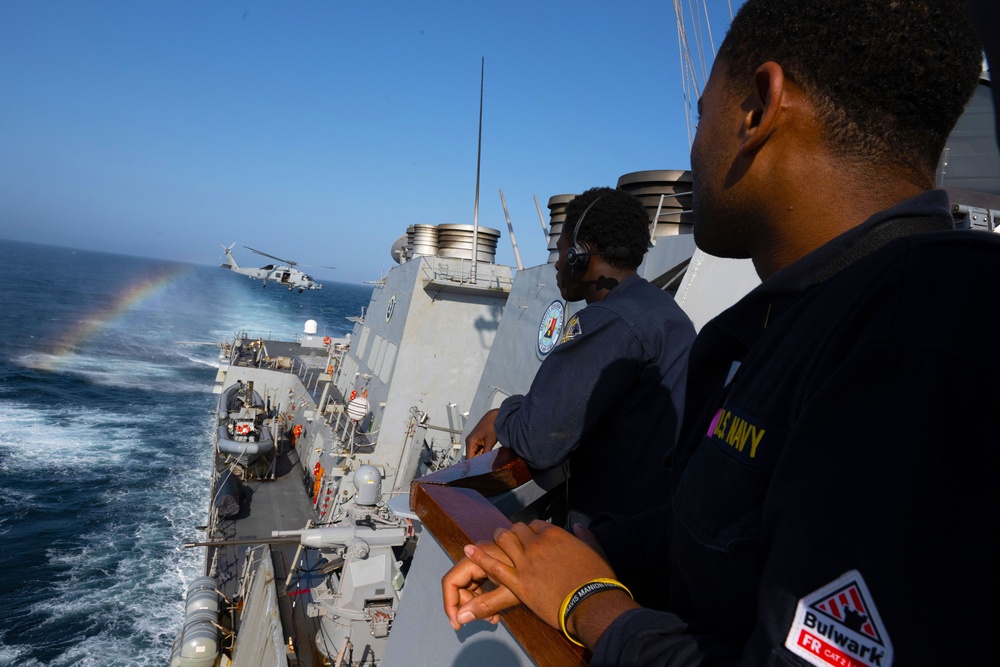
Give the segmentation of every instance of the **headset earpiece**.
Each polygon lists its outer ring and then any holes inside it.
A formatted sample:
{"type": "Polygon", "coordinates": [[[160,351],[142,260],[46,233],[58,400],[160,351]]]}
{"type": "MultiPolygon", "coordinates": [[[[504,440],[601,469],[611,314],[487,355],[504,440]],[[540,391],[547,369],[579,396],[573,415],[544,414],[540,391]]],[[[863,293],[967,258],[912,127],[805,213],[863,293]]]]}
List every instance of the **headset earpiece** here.
{"type": "Polygon", "coordinates": [[[582,269],[588,266],[590,253],[586,246],[581,243],[576,243],[567,249],[566,258],[567,265],[575,269],[582,269]]]}

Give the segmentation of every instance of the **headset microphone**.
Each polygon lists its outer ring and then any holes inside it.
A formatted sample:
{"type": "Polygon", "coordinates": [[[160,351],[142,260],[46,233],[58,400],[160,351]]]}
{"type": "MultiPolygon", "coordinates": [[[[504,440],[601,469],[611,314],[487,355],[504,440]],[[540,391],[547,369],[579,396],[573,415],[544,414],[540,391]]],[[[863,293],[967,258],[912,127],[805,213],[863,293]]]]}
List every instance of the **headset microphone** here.
{"type": "Polygon", "coordinates": [[[575,269],[585,269],[589,261],[589,257],[594,256],[603,256],[618,259],[627,259],[630,255],[629,249],[625,247],[619,247],[603,252],[591,252],[582,243],[578,243],[577,239],[579,230],[586,215],[603,196],[603,194],[589,204],[577,221],[574,230],[571,245],[566,254],[566,261],[567,265],[575,269]]]}

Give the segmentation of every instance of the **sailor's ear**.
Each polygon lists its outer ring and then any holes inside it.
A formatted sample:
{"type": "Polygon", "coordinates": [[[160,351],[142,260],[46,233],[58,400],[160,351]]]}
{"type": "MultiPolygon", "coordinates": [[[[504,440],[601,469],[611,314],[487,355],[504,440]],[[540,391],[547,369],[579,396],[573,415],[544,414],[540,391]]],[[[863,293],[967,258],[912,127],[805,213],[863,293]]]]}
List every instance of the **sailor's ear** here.
{"type": "Polygon", "coordinates": [[[786,83],[783,70],[780,65],[772,61],[768,61],[759,66],[754,74],[752,90],[745,100],[743,106],[744,115],[743,124],[743,140],[742,149],[747,152],[753,152],[760,148],[774,130],[781,114],[781,105],[785,90],[786,83]]]}

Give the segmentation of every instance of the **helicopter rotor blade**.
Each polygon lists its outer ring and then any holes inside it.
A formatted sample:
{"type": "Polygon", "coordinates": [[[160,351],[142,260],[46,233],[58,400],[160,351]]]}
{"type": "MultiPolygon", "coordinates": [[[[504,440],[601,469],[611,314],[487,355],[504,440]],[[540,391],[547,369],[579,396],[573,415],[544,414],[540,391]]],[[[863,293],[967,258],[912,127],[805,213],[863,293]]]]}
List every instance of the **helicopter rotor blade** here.
{"type": "Polygon", "coordinates": [[[296,262],[281,258],[249,247],[250,246],[243,246],[247,249],[255,253],[287,264],[292,267],[293,267],[298,263],[296,262]]]}

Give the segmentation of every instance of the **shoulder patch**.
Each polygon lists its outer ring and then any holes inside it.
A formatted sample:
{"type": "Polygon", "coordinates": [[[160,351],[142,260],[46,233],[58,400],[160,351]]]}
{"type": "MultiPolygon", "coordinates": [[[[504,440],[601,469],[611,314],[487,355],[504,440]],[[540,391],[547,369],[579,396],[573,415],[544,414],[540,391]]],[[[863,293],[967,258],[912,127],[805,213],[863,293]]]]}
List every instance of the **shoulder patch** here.
{"type": "Polygon", "coordinates": [[[539,324],[536,350],[540,358],[544,358],[559,343],[564,326],[565,310],[563,303],[559,300],[553,300],[543,314],[539,324]]]}
{"type": "Polygon", "coordinates": [[[856,570],[850,570],[837,579],[799,600],[794,619],[785,641],[786,648],[812,665],[823,667],[891,667],[893,660],[893,649],[869,591],[860,573],[856,570]]]}
{"type": "Polygon", "coordinates": [[[570,340],[583,333],[578,314],[574,314],[570,319],[567,324],[562,338],[562,342],[570,340]]]}

